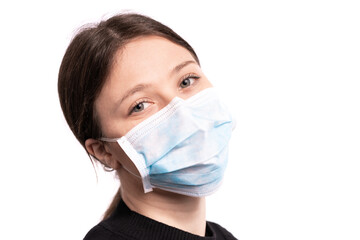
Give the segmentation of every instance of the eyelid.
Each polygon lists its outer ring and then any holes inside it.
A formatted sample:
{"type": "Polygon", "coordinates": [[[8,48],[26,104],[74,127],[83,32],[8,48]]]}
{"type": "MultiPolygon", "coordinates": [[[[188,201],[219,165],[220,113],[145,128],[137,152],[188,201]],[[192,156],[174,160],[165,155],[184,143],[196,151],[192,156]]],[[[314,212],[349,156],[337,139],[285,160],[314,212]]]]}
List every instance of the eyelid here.
{"type": "Polygon", "coordinates": [[[137,100],[129,107],[129,115],[133,114],[134,112],[135,105],[136,107],[138,104],[145,103],[154,103],[154,102],[148,99],[144,98],[137,100]]]}
{"type": "Polygon", "coordinates": [[[185,75],[180,79],[183,80],[187,78],[196,78],[197,79],[201,77],[197,74],[195,73],[189,73],[185,75]]]}

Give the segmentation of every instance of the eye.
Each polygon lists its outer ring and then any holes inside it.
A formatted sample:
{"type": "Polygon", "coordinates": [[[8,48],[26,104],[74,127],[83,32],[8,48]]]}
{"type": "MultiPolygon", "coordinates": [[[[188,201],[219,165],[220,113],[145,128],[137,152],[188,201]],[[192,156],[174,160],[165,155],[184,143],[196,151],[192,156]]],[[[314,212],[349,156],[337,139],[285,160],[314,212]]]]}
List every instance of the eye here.
{"type": "Polygon", "coordinates": [[[130,114],[131,114],[135,112],[140,112],[144,110],[151,105],[151,103],[146,101],[141,101],[134,104],[137,104],[133,107],[132,108],[130,114]]]}
{"type": "Polygon", "coordinates": [[[181,82],[180,84],[180,88],[186,88],[193,84],[195,80],[199,79],[200,78],[199,76],[191,75],[190,76],[186,76],[181,82]]]}

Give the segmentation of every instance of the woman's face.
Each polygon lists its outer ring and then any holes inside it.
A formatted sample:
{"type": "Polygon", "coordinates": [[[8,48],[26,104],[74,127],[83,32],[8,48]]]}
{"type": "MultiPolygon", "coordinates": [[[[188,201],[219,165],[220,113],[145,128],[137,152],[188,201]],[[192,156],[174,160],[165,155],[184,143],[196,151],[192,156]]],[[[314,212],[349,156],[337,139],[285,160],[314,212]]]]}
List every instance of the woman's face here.
{"type": "Polygon", "coordinates": [[[103,87],[95,103],[95,107],[102,131],[103,135],[108,138],[118,138],[124,135],[137,124],[154,114],[164,107],[175,97],[186,99],[204,89],[212,86],[188,50],[164,38],[153,36],[148,36],[135,39],[126,44],[125,47],[117,52],[110,74],[103,87]]]}

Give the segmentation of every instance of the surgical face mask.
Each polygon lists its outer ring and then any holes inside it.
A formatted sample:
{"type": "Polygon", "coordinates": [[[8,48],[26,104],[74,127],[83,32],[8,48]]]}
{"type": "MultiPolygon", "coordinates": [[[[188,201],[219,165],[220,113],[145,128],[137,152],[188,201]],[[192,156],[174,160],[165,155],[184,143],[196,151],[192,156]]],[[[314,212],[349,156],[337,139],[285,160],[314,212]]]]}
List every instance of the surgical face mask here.
{"type": "Polygon", "coordinates": [[[124,136],[118,139],[111,139],[103,138],[104,141],[116,141],[132,161],[140,173],[145,193],[157,188],[189,196],[201,197],[212,193],[221,185],[228,158],[228,144],[234,124],[231,116],[224,105],[220,102],[213,88],[207,88],[186,100],[176,97],[165,107],[133,128],[124,136]]]}

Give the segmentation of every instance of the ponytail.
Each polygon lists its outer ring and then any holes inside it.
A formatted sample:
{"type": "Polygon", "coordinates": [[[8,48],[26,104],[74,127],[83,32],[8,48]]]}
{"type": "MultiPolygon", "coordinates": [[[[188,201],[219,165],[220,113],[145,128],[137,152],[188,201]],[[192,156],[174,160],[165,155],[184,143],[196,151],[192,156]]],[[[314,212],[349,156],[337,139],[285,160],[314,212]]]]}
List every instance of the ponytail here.
{"type": "Polygon", "coordinates": [[[105,212],[103,216],[103,220],[104,220],[108,218],[112,215],[116,208],[118,204],[121,200],[121,187],[119,187],[117,192],[114,197],[108,208],[105,212]]]}

